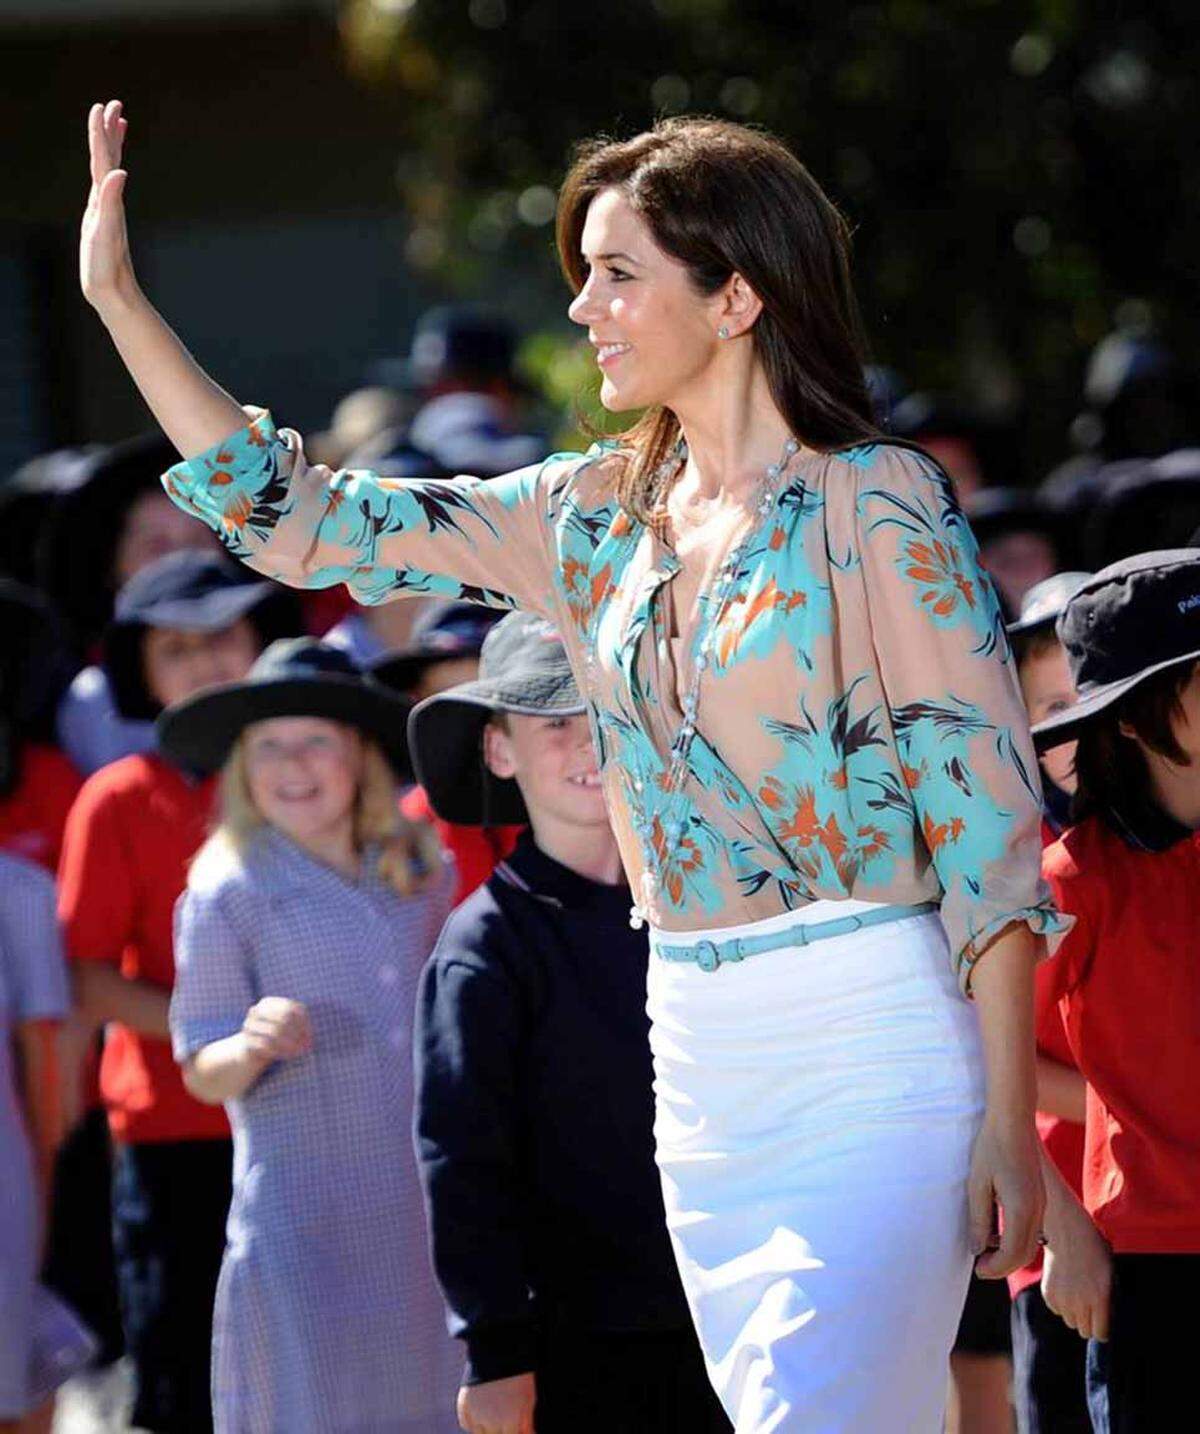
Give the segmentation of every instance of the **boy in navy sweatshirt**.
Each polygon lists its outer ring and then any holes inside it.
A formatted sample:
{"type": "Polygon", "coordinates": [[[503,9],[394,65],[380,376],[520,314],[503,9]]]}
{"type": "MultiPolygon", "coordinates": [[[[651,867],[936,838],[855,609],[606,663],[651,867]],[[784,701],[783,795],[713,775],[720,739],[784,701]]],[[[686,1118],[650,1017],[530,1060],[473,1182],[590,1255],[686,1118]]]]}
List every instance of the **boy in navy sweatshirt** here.
{"type": "Polygon", "coordinates": [[[436,1272],[449,1308],[451,1332],[466,1342],[467,1364],[458,1404],[460,1423],[470,1434],[663,1433],[730,1429],[707,1380],[672,1257],[653,1154],[651,1069],[645,1001],[647,940],[628,926],[630,899],[604,804],[586,713],[556,633],[540,618],[513,613],[484,640],[479,679],[433,697],[413,709],[409,735],[418,774],[438,815],[454,823],[530,823],[516,849],[450,917],[422,978],[416,1024],[417,1138],[436,1272]]]}

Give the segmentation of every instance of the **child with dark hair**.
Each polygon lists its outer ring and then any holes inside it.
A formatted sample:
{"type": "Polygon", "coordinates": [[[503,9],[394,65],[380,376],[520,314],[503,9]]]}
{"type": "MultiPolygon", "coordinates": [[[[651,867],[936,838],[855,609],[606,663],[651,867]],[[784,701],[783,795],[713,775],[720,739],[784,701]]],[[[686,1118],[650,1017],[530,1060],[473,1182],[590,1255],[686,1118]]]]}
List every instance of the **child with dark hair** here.
{"type": "MultiPolygon", "coordinates": [[[[1046,1303],[1040,1287],[1044,1264],[1040,1250],[1037,1259],[1008,1278],[1013,1366],[1012,1395],[1020,1434],[1091,1434],[1092,1425],[1087,1406],[1085,1370],[1086,1344],[1046,1303]]],[[[1066,571],[1037,584],[1024,596],[1018,618],[1007,628],[1024,700],[1032,722],[1039,722],[1073,706],[1077,693],[1066,654],[1055,625],[1070,598],[1092,575],[1066,571]]],[[[1081,1197],[1086,1084],[1074,1061],[1062,1015],[1055,1002],[1044,1003],[1036,1034],[1038,1053],[1038,1132],[1046,1154],[1076,1197],[1081,1197]]],[[[1067,825],[1075,782],[1074,769],[1075,743],[1068,742],[1041,755],[1044,808],[1042,828],[1045,845],[1053,843],[1067,825]]],[[[1042,963],[1035,972],[1036,984],[1054,980],[1054,966],[1042,963]]]]}
{"type": "Polygon", "coordinates": [[[456,823],[532,823],[513,851],[450,917],[421,978],[416,1027],[416,1133],[436,1271],[467,1361],[457,1414],[468,1434],[715,1433],[730,1426],[708,1382],[669,1243],[652,1139],[651,1060],[645,1004],[648,940],[628,923],[629,898],[602,793],[584,703],[555,630],[541,617],[512,613],[484,641],[479,680],[452,687],[415,707],[408,728],[418,771],[436,813],[456,823]]]}
{"type": "Polygon", "coordinates": [[[1058,627],[1078,690],[1076,703],[1032,729],[1041,752],[1076,739],[1074,825],[1045,854],[1044,868],[1061,908],[1077,917],[1038,993],[1041,1008],[1059,1001],[1073,1055],[1088,1083],[1083,1195],[1086,1208],[1114,1255],[1110,1298],[1102,1255],[1087,1246],[1061,1184],[1048,1177],[1046,1301],[1082,1333],[1092,1336],[1087,1374],[1095,1428],[1117,1434],[1174,1428],[1192,1399],[1191,1328],[1178,1312],[1190,1307],[1200,1272],[1200,1108],[1194,1060],[1200,1045],[1200,962],[1195,960],[1200,898],[1200,552],[1185,549],[1147,553],[1113,564],[1084,584],[1067,605],[1058,627]]]}

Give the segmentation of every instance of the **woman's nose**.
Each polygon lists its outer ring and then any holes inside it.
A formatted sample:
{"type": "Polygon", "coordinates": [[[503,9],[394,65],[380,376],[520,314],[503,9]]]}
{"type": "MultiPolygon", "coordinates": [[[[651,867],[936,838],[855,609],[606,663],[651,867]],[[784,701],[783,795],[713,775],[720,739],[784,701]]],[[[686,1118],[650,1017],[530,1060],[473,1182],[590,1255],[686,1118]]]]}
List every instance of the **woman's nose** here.
{"type": "Polygon", "coordinates": [[[568,317],[577,324],[588,325],[596,309],[589,285],[585,284],[568,307],[568,317]]]}

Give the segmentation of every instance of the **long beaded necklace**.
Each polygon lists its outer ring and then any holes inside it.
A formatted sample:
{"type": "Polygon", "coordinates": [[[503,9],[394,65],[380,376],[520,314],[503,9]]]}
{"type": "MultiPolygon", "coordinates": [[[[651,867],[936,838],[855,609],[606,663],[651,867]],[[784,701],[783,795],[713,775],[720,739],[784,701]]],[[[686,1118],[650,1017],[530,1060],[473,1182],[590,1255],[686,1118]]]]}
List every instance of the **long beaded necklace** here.
{"type": "MultiPolygon", "coordinates": [[[[731,599],[733,586],[747,550],[778,501],[781,485],[780,480],[800,445],[789,435],[779,461],[767,467],[755,514],[742,538],[722,560],[713,592],[700,605],[701,639],[687,690],[680,701],[682,720],[671,745],[668,769],[660,787],[669,802],[681,791],[688,768],[689,756],[696,730],[701,680],[710,660],[720,622],[731,599]]],[[[652,838],[653,820],[641,813],[634,821],[643,845],[644,869],[641,881],[641,900],[630,909],[630,926],[640,930],[647,920],[647,909],[656,897],[688,824],[684,815],[678,814],[662,828],[661,854],[656,857],[652,838]]],[[[686,459],[686,446],[681,442],[655,473],[665,486],[686,459]]],[[[589,685],[594,683],[593,665],[600,605],[593,610],[587,657],[589,685]]]]}

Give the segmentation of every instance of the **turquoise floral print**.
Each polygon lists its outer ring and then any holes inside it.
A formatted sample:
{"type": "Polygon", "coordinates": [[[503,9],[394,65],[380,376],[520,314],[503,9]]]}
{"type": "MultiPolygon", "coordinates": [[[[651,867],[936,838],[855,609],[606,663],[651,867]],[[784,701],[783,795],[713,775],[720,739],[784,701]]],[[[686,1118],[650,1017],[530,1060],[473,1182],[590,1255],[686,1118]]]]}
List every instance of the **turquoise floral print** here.
{"type": "Polygon", "coordinates": [[[942,472],[919,452],[881,442],[831,454],[804,452],[791,461],[775,511],[748,539],[727,605],[717,614],[706,594],[678,636],[688,664],[700,654],[704,623],[717,620],[709,665],[701,676],[695,738],[681,789],[668,791],[665,775],[681,716],[667,597],[681,564],[667,540],[620,509],[613,479],[624,457],[609,444],[492,479],[414,480],[331,470],[307,461],[299,436],[254,410],[246,427],[215,448],[170,470],[163,480],[174,501],[209,524],[233,554],[273,577],[308,588],[342,582],[364,603],[431,592],[539,612],[558,626],[587,699],[614,828],[634,891],[647,868],[659,875],[650,920],[673,932],[758,920],[825,898],[912,904],[937,900],[963,986],[993,936],[1015,920],[1051,937],[1066,928],[1041,881],[1037,769],[994,595],[978,564],[974,542],[942,472]]]}

